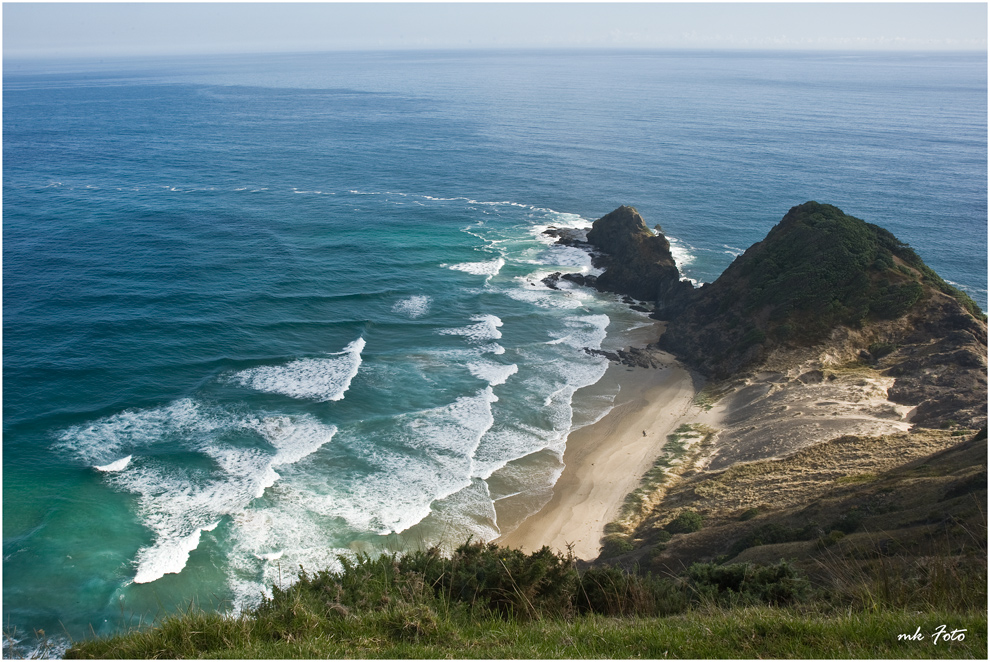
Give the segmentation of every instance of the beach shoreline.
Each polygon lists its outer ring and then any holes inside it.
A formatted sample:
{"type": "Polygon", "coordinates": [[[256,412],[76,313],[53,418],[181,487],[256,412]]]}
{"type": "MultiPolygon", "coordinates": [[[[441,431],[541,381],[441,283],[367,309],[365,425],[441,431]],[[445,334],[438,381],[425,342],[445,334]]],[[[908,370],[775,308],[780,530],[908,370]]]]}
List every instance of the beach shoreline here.
{"type": "MultiPolygon", "coordinates": [[[[573,431],[568,435],[563,459],[564,469],[554,486],[552,497],[540,510],[520,522],[499,522],[504,532],[495,540],[498,544],[532,553],[545,545],[557,551],[566,552],[569,547],[577,559],[590,560],[598,556],[605,525],[617,517],[627,495],[638,487],[644,474],[651,468],[667,439],[694,407],[695,383],[690,373],[669,354],[661,354],[665,368],[632,367],[621,364],[611,364],[602,380],[613,380],[621,386],[612,409],[597,422],[573,431]]],[[[495,502],[496,512],[501,515],[500,504],[495,502]]]]}

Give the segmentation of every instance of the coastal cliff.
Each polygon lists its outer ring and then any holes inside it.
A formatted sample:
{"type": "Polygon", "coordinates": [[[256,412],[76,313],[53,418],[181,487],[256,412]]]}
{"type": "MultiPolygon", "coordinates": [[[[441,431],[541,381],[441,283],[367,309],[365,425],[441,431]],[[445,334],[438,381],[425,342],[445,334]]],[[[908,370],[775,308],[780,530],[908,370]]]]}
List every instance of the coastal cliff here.
{"type": "Polygon", "coordinates": [[[987,382],[987,318],[967,295],[944,282],[914,251],[887,230],[843,213],[837,207],[812,201],[793,207],[762,241],[755,244],[735,260],[716,281],[696,289],[682,280],[664,235],[651,233],[634,208],[623,206],[597,220],[587,235],[587,247],[597,251],[595,263],[606,270],[591,284],[600,290],[624,294],[654,304],[653,317],[669,322],[654,346],[669,352],[708,379],[723,380],[764,368],[781,371],[815,357],[820,366],[808,365],[809,375],[820,368],[857,362],[892,380],[887,392],[891,403],[912,407],[911,423],[936,428],[950,421],[970,421],[976,428],[986,424],[987,382]]]}
{"type": "Polygon", "coordinates": [[[717,280],[695,292],[684,312],[672,321],[659,344],[706,374],[720,379],[766,358],[777,347],[808,347],[831,339],[838,328],[857,330],[858,339],[867,345],[857,348],[867,361],[902,344],[915,344],[945,338],[958,331],[956,343],[970,353],[951,362],[977,365],[978,344],[986,355],[986,318],[968,296],[947,284],[908,247],[886,230],[845,214],[834,206],[809,202],[792,208],[767,236],[736,259],[717,280]]]}
{"type": "Polygon", "coordinates": [[[679,417],[680,425],[659,447],[656,463],[605,530],[601,558],[671,574],[695,561],[770,562],[789,557],[810,572],[836,553],[852,559],[850,568],[870,574],[869,558],[897,553],[897,567],[907,569],[935,554],[952,568],[962,567],[985,539],[987,386],[987,318],[969,297],[946,283],[909,247],[885,229],[845,214],[835,206],[809,202],[793,207],[763,240],[738,257],[715,282],[696,289],[670,285],[680,277],[672,258],[662,271],[644,245],[669,246],[664,238],[644,234],[645,224],[631,208],[621,208],[594,223],[610,232],[588,232],[588,244],[612,255],[597,283],[622,283],[614,291],[631,294],[634,281],[643,300],[654,302],[667,327],[647,351],[666,351],[692,369],[705,384],[692,409],[679,417]],[[635,275],[636,256],[649,254],[652,264],[635,275]],[[677,292],[661,308],[656,291],[677,292]],[[936,538],[956,551],[936,550],[936,538]]]}

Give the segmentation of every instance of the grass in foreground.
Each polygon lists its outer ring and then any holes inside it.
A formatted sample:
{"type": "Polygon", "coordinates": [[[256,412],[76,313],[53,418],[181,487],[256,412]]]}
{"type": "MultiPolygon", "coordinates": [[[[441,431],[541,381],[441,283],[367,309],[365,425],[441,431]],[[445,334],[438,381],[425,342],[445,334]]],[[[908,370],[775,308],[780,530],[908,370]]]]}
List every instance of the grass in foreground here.
{"type": "Polygon", "coordinates": [[[346,561],[342,572],[305,575],[287,590],[273,589],[273,596],[251,611],[235,616],[193,610],[166,618],[156,626],[110,638],[76,642],[65,657],[92,658],[626,658],[986,658],[987,648],[987,610],[959,605],[986,604],[986,593],[960,601],[951,585],[913,604],[873,602],[867,609],[836,590],[817,589],[787,562],[770,566],[695,564],[680,578],[658,578],[601,566],[578,572],[570,555],[558,555],[547,549],[529,555],[488,544],[464,544],[449,558],[435,550],[346,561]],[[932,639],[941,627],[946,635],[956,631],[954,640],[932,639]]]}
{"type": "Polygon", "coordinates": [[[792,608],[748,607],[725,610],[700,610],[663,618],[585,616],[532,621],[491,617],[478,620],[463,612],[444,617],[426,610],[391,609],[343,619],[298,620],[298,628],[275,629],[248,616],[225,618],[219,614],[196,613],[170,619],[155,629],[107,640],[82,642],[69,650],[67,657],[120,658],[238,658],[245,659],[386,658],[548,659],[629,658],[838,658],[842,659],[911,658],[986,659],[987,615],[901,612],[804,613],[792,608]],[[947,632],[965,628],[964,641],[933,641],[932,635],[945,625],[947,632]],[[898,641],[898,634],[914,635],[919,627],[923,640],[898,641]]]}

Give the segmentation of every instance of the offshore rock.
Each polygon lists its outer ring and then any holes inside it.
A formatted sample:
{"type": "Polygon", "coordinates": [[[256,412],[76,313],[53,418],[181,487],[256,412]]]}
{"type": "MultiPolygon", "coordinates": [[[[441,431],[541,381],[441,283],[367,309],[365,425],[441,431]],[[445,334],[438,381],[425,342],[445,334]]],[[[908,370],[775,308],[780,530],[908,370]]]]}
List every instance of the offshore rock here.
{"type": "Polygon", "coordinates": [[[587,236],[587,242],[604,253],[595,264],[606,270],[596,280],[595,287],[601,291],[623,294],[642,301],[654,302],[656,309],[654,316],[667,320],[682,309],[693,291],[691,283],[681,280],[679,271],[671,253],[669,242],[662,233],[656,234],[649,230],[641,215],[632,207],[622,206],[612,212],[595,221],[587,236]]]}

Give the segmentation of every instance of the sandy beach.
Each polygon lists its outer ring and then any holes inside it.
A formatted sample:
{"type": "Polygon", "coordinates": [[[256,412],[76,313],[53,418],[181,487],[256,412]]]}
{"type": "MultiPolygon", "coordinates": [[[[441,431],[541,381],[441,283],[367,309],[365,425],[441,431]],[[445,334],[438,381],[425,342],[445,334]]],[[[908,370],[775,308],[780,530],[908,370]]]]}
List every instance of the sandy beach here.
{"type": "Polygon", "coordinates": [[[615,379],[621,386],[614,408],[597,423],[574,431],[568,438],[564,455],[564,470],[553,489],[553,496],[543,508],[497,540],[499,544],[533,552],[545,545],[562,552],[570,545],[578,559],[597,558],[605,524],[615,518],[626,496],[638,486],[642,477],[656,459],[666,439],[692,407],[695,391],[692,376],[669,356],[668,367],[657,369],[612,364],[604,379],[615,379]]]}
{"type": "Polygon", "coordinates": [[[695,404],[695,385],[689,372],[667,353],[661,359],[666,367],[655,369],[612,364],[604,377],[621,385],[613,410],[595,424],[573,431],[566,441],[563,471],[546,506],[514,528],[509,511],[503,519],[496,501],[500,524],[507,531],[496,541],[505,546],[534,551],[545,545],[563,552],[570,543],[577,558],[589,560],[597,558],[605,525],[616,519],[626,496],[636,489],[661,452],[668,435],[683,423],[699,423],[718,431],[718,443],[690,460],[696,468],[718,471],[738,463],[784,457],[803,448],[844,435],[879,435],[903,432],[910,428],[910,407],[895,405],[885,397],[893,380],[865,370],[842,370],[824,380],[821,357],[789,358],[787,371],[754,373],[733,383],[714,406],[702,407],[695,404]]]}

